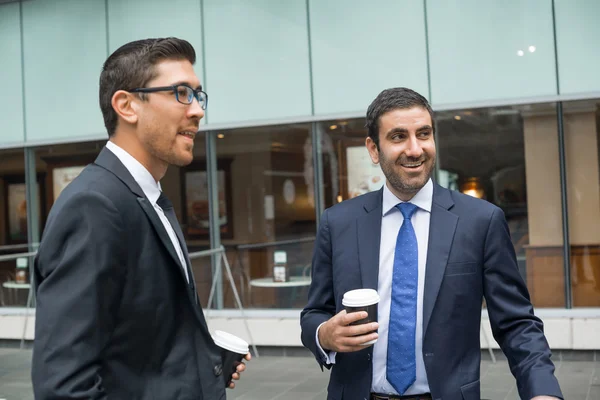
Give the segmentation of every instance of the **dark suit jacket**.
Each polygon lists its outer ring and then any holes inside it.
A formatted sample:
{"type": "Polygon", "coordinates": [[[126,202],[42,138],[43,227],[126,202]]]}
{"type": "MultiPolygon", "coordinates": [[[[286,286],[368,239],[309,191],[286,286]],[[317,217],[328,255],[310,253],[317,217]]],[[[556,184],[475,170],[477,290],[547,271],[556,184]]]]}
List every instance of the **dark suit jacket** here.
{"type": "MultiPolygon", "coordinates": [[[[519,274],[514,250],[502,211],[492,204],[434,185],[423,301],[423,354],[427,376],[433,398],[447,400],[480,400],[480,325],[482,301],[485,296],[494,336],[509,360],[511,371],[516,376],[520,398],[529,399],[535,395],[544,394],[562,397],[550,358],[551,354],[543,333],[543,323],[534,315],[526,287],[519,274]]],[[[317,348],[315,337],[317,327],[342,309],[342,296],[346,291],[359,288],[378,289],[378,279],[383,189],[340,203],[324,212],[316,241],[308,303],[301,315],[302,343],[314,353],[321,366],[325,362],[317,348]]],[[[330,377],[328,399],[367,399],[371,388],[373,346],[357,352],[338,353],[330,377]]]]}
{"type": "MultiPolygon", "coordinates": [[[[61,194],[50,212],[35,262],[35,285],[37,296],[36,321],[32,368],[32,381],[36,399],[206,399],[225,399],[225,385],[222,377],[220,352],[212,340],[194,290],[190,289],[172,243],[154,208],[126,168],[110,150],[104,148],[94,163],[88,166],[61,194]]],[[[183,242],[182,246],[187,259],[187,250],[183,242]]],[[[173,229],[182,237],[178,226],[173,229]]]]}

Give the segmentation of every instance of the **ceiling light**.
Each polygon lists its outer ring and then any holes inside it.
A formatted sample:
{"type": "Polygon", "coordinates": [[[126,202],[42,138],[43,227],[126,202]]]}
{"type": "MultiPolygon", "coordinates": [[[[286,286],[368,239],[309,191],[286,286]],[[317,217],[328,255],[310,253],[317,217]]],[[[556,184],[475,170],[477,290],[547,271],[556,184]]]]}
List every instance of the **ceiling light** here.
{"type": "Polygon", "coordinates": [[[461,116],[459,115],[455,115],[454,118],[456,120],[461,120],[461,116]]]}
{"type": "Polygon", "coordinates": [[[330,126],[330,130],[334,130],[337,129],[338,126],[334,124],[330,126]]]}
{"type": "Polygon", "coordinates": [[[216,136],[220,139],[222,139],[226,136],[224,134],[220,133],[216,136]]]}
{"type": "Polygon", "coordinates": [[[535,46],[531,45],[531,47],[530,45],[528,49],[531,53],[535,52],[536,48],[535,46]]]}
{"type": "Polygon", "coordinates": [[[525,53],[521,50],[518,50],[517,53],[518,56],[523,56],[524,54],[525,53]]]}

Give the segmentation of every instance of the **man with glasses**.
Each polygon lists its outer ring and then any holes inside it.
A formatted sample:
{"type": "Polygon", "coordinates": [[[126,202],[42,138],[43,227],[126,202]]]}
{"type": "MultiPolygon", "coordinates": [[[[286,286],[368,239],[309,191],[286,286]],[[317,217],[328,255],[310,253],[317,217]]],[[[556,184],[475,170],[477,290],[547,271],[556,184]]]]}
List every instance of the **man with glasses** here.
{"type": "MultiPolygon", "coordinates": [[[[186,166],[193,160],[194,139],[207,105],[207,97],[194,71],[195,51],[187,41],[174,38],[141,40],[126,44],[109,56],[103,67],[100,78],[100,105],[110,139],[94,163],[88,166],[61,194],[50,212],[35,264],[37,305],[32,377],[35,396],[39,399],[224,399],[228,371],[223,370],[220,350],[211,338],[198,299],[185,241],[170,201],[162,192],[160,183],[169,165],[186,166]]],[[[240,364],[232,379],[238,379],[245,366],[240,364]]]]}

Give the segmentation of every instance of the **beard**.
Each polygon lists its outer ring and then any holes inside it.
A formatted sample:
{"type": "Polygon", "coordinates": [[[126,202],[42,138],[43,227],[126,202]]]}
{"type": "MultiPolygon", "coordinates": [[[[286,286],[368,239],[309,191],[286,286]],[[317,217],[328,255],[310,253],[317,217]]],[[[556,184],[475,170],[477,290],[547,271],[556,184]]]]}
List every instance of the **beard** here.
{"type": "Polygon", "coordinates": [[[146,137],[146,147],[149,153],[154,157],[169,165],[180,167],[189,165],[193,160],[193,143],[183,145],[184,149],[181,148],[181,144],[177,143],[178,139],[177,134],[173,139],[169,139],[160,131],[155,131],[146,137]]]}
{"type": "Polygon", "coordinates": [[[415,158],[402,156],[396,160],[388,159],[384,152],[379,150],[379,164],[387,180],[394,189],[399,193],[412,196],[422,189],[431,177],[435,164],[435,155],[433,158],[424,153],[421,158],[415,158]],[[423,161],[424,169],[419,176],[405,176],[404,173],[396,171],[396,166],[408,163],[417,163],[423,161]]]}

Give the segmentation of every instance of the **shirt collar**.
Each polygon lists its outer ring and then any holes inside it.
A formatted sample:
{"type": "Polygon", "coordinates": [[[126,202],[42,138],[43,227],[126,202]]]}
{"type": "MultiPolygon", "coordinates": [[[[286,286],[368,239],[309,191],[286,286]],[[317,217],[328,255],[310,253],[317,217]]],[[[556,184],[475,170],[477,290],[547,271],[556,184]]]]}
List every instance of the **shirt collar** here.
{"type": "Polygon", "coordinates": [[[153,177],[147,169],[142,164],[126,151],[113,142],[109,140],[106,145],[107,148],[114,153],[116,157],[120,160],[141,188],[145,195],[152,204],[155,205],[160,195],[161,191],[160,183],[155,181],[153,177]]]}
{"type": "MultiPolygon", "coordinates": [[[[433,196],[433,184],[430,178],[427,183],[421,188],[409,202],[416,205],[419,209],[431,212],[433,196]]],[[[386,182],[383,189],[383,198],[382,211],[384,216],[390,212],[395,206],[403,201],[397,198],[389,189],[386,182]]]]}

